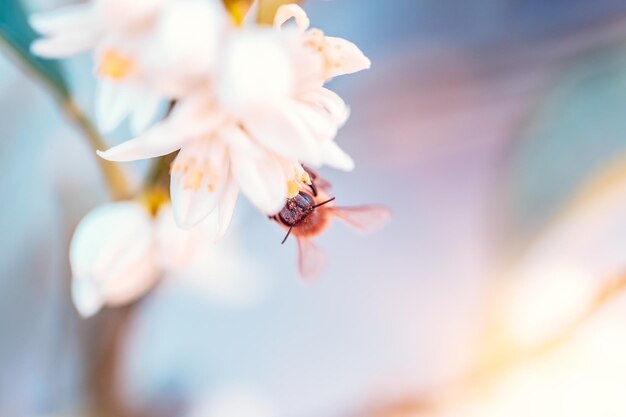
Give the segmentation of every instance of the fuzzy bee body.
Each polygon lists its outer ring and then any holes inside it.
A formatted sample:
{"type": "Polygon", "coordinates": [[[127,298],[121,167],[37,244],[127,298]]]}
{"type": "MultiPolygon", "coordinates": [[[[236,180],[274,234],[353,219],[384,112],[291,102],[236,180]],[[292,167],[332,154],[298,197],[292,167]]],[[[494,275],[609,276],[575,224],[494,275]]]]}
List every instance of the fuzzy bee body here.
{"type": "Polygon", "coordinates": [[[327,192],[331,185],[311,172],[313,181],[310,185],[311,191],[301,189],[298,194],[287,200],[282,210],[271,218],[288,230],[282,242],[283,244],[292,233],[296,237],[299,251],[299,266],[301,275],[305,278],[311,278],[318,275],[324,264],[324,255],[311,240],[321,234],[328,226],[332,218],[338,218],[357,230],[362,231],[371,231],[386,223],[390,216],[389,210],[381,206],[337,207],[331,204],[336,198],[328,198],[327,192]],[[318,180],[322,185],[314,184],[318,180]]]}

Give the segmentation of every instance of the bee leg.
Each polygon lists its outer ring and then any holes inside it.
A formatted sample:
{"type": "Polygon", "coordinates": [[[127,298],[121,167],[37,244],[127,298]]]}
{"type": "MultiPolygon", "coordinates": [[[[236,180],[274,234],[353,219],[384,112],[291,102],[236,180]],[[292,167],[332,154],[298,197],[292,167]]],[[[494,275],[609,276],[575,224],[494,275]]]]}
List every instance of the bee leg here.
{"type": "Polygon", "coordinates": [[[335,200],[335,197],[333,197],[329,199],[320,203],[316,204],[312,206],[312,209],[314,209],[321,206],[331,202],[335,200]]]}
{"type": "Polygon", "coordinates": [[[281,243],[281,245],[284,244],[287,239],[290,235],[292,231],[293,227],[294,226],[290,226],[287,233],[281,243]]]}

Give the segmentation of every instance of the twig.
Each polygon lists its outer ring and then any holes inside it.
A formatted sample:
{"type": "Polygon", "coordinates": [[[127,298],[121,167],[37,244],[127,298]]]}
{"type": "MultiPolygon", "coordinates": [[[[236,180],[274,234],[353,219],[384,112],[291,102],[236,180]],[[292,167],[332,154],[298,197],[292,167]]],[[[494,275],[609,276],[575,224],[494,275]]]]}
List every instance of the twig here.
{"type": "Polygon", "coordinates": [[[99,157],[95,156],[95,150],[105,150],[107,146],[100,135],[87,117],[71,98],[60,100],[61,106],[67,116],[81,132],[94,151],[94,156],[98,162],[111,197],[114,201],[128,198],[132,195],[124,172],[118,163],[105,160],[99,157]]]}

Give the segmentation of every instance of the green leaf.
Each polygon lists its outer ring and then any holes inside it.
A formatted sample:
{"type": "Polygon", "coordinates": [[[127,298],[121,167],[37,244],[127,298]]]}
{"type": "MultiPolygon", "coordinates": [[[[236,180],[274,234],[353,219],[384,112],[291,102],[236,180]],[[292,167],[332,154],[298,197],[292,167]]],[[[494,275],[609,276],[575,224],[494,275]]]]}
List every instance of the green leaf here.
{"type": "Polygon", "coordinates": [[[69,90],[60,66],[56,61],[43,59],[34,55],[30,51],[30,45],[38,36],[28,23],[26,12],[19,0],[2,0],[2,6],[0,6],[0,41],[3,41],[30,70],[50,86],[53,91],[63,98],[69,98],[69,90]]]}

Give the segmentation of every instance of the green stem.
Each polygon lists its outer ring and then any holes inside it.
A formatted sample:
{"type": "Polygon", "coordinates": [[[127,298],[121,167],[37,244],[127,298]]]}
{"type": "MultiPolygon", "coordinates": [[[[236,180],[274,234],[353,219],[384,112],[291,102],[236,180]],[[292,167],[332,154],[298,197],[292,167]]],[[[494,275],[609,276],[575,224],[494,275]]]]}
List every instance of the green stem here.
{"type": "MultiPolygon", "coordinates": [[[[80,131],[91,146],[95,153],[96,150],[105,150],[107,146],[98,132],[91,122],[71,98],[65,98],[60,100],[60,104],[64,112],[80,131]]],[[[108,161],[94,155],[99,165],[111,197],[114,200],[128,199],[131,195],[131,191],[125,174],[120,165],[114,162],[108,161]]]]}

